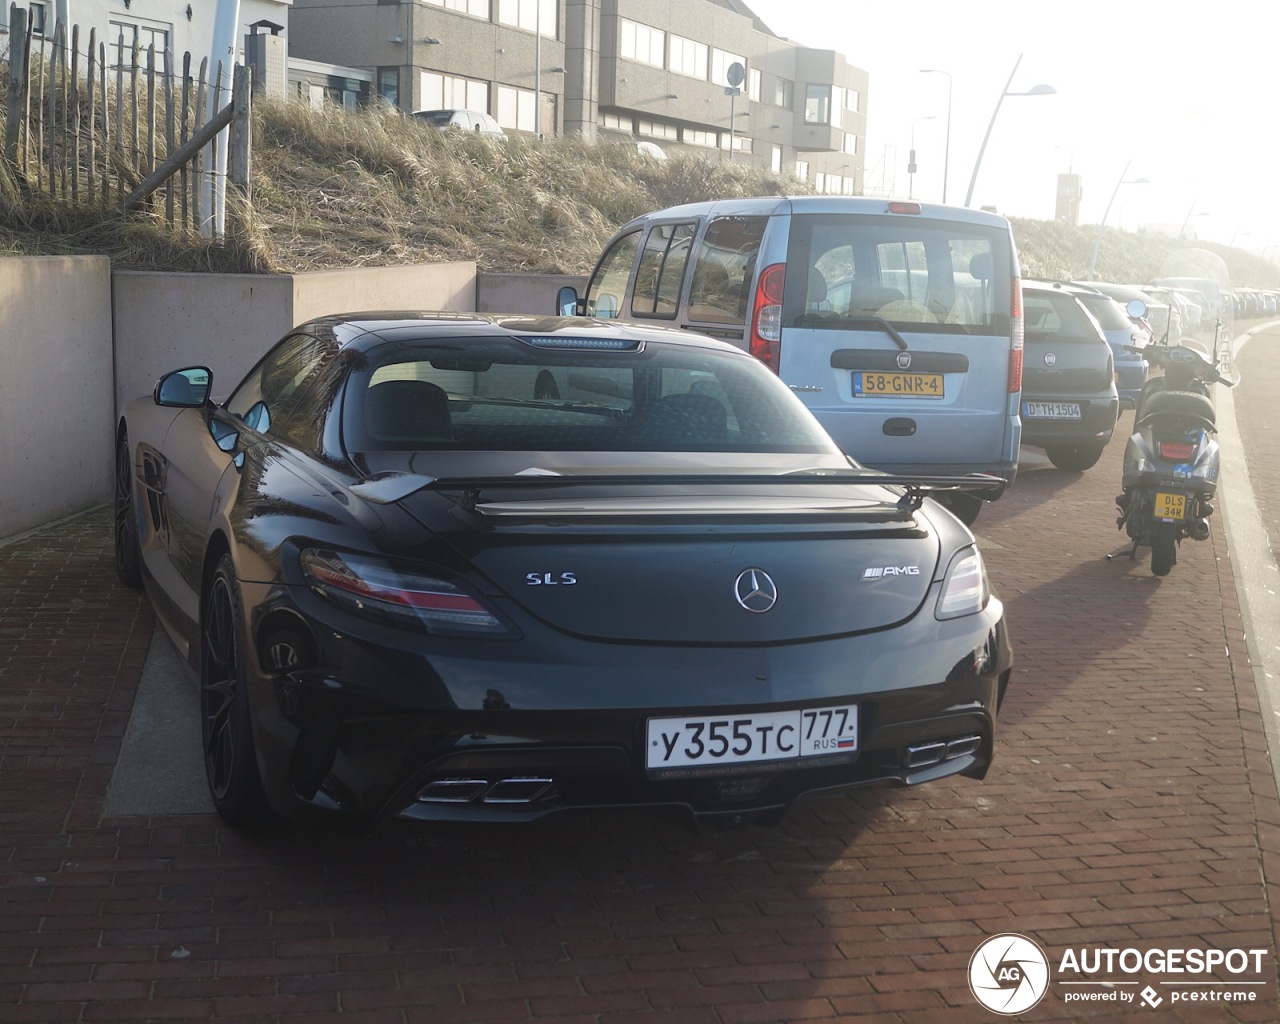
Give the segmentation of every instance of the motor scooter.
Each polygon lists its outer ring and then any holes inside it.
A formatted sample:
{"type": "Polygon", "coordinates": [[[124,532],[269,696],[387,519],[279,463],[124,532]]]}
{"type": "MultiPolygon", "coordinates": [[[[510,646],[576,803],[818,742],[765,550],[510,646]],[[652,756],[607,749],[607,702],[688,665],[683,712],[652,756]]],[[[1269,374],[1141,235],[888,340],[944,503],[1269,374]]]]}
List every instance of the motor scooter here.
{"type": "Polygon", "coordinates": [[[1208,540],[1219,471],[1219,445],[1212,435],[1216,432],[1215,412],[1209,385],[1216,382],[1232,388],[1240,379],[1228,359],[1219,359],[1216,330],[1212,353],[1205,353],[1189,337],[1176,344],[1163,343],[1138,349],[1151,364],[1164,370],[1163,376],[1150,378],[1144,387],[1135,411],[1134,430],[1126,445],[1123,462],[1122,493],[1115,498],[1120,513],[1116,522],[1134,542],[1129,557],[1136,560],[1138,546],[1151,547],[1151,572],[1157,576],[1167,576],[1177,559],[1177,549],[1182,539],[1208,540]]]}

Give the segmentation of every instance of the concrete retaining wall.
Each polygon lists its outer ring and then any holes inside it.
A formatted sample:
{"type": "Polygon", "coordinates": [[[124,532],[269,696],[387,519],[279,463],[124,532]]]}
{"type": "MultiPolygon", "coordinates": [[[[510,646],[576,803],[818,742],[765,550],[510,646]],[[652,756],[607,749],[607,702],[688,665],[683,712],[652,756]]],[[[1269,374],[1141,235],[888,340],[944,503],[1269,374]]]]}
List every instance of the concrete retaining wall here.
{"type": "Polygon", "coordinates": [[[588,280],[587,276],[480,273],[476,283],[476,309],[483,312],[496,313],[526,313],[552,315],[557,314],[556,299],[558,290],[565,285],[574,286],[581,296],[588,280]]]}
{"type": "Polygon", "coordinates": [[[333,313],[383,309],[436,309],[470,312],[475,309],[475,266],[468,262],[328,271],[282,276],[119,272],[113,278],[116,350],[116,406],[148,393],[162,374],[187,365],[207,365],[213,372],[213,395],[225,397],[270,346],[300,322],[333,313]]]}
{"type": "Polygon", "coordinates": [[[104,257],[45,257],[0,260],[0,352],[4,356],[0,377],[0,537],[11,535],[103,502],[112,492],[113,361],[111,326],[110,261],[104,257]]]}

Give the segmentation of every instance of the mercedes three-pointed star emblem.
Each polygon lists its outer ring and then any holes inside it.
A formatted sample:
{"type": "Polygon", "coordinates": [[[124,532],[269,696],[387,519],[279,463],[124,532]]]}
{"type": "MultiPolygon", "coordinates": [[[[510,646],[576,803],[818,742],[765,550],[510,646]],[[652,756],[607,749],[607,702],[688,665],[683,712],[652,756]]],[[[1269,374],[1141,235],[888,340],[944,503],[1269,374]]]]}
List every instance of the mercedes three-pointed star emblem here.
{"type": "Polygon", "coordinates": [[[735,597],[740,606],[751,613],[764,613],[770,611],[775,605],[778,595],[777,587],[772,578],[764,570],[752,567],[745,570],[739,574],[735,582],[735,597]]]}

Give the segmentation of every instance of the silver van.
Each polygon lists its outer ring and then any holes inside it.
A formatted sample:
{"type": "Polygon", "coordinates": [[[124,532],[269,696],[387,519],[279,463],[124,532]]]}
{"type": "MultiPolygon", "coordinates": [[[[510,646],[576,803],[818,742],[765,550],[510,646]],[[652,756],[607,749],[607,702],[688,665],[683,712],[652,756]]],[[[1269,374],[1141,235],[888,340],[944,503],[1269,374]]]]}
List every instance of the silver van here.
{"type": "MultiPolygon", "coordinates": [[[[1009,222],[998,215],[964,208],[860,197],[766,197],[690,204],[645,215],[623,226],[606,246],[581,298],[569,287],[559,292],[560,313],[668,324],[733,342],[756,355],[796,392],[842,448],[863,464],[893,472],[946,473],[984,472],[1013,482],[1017,467],[1023,335],[1018,260],[1009,222]]],[[[982,502],[964,492],[952,497],[952,510],[971,523],[982,502]]]]}

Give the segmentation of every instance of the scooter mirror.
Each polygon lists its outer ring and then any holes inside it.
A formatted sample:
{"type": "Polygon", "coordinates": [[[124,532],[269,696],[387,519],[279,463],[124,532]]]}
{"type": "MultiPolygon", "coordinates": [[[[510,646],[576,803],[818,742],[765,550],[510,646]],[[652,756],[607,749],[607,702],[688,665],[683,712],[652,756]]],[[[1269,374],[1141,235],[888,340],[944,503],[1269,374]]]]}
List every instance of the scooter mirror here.
{"type": "Polygon", "coordinates": [[[1127,303],[1126,310],[1130,318],[1135,320],[1145,316],[1149,306],[1141,299],[1134,298],[1127,303]]]}

